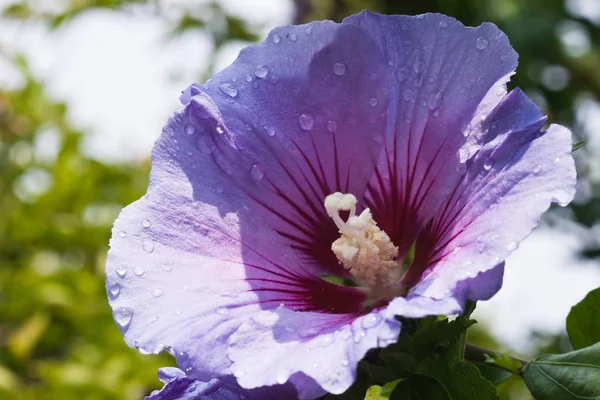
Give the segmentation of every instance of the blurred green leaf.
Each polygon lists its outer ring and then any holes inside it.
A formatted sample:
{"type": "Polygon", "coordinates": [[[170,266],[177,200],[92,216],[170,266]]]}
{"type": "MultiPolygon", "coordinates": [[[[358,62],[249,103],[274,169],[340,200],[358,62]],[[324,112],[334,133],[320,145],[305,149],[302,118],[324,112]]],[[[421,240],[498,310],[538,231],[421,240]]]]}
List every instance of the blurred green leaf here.
{"type": "Polygon", "coordinates": [[[527,363],[523,370],[523,378],[534,397],[538,400],[600,399],[600,343],[565,354],[555,355],[543,355],[527,363]]]}
{"type": "Polygon", "coordinates": [[[423,375],[415,375],[410,378],[399,383],[395,388],[388,400],[454,400],[440,382],[433,378],[423,375]]]}
{"type": "Polygon", "coordinates": [[[579,303],[572,307],[566,321],[567,331],[572,345],[575,350],[590,346],[596,343],[600,342],[600,287],[588,293],[584,299],[579,303]]]}
{"type": "Polygon", "coordinates": [[[582,147],[587,143],[585,140],[582,140],[577,142],[572,145],[572,152],[574,152],[581,148],[582,147]]]}

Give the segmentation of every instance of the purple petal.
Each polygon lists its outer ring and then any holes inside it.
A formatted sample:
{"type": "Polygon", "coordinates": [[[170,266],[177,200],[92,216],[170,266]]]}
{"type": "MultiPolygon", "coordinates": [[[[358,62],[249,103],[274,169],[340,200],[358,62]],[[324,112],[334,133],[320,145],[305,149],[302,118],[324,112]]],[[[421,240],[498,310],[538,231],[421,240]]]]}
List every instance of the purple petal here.
{"type": "MultiPolygon", "coordinates": [[[[489,131],[481,148],[467,163],[466,173],[443,207],[420,237],[415,262],[414,274],[404,278],[415,283],[424,269],[424,279],[415,287],[415,293],[435,298],[444,298],[452,293],[458,282],[473,278],[501,263],[536,226],[542,213],[554,202],[564,206],[573,199],[575,189],[576,173],[571,151],[571,134],[566,128],[552,124],[547,131],[540,132],[544,119],[535,105],[519,90],[513,90],[496,109],[488,121],[489,131]]],[[[463,284],[461,290],[469,292],[467,297],[476,300],[490,297],[498,288],[498,273],[482,275],[474,281],[491,289],[481,292],[472,286],[463,284]]]]}
{"type": "Polygon", "coordinates": [[[164,383],[163,389],[155,391],[149,396],[145,397],[145,400],[237,400],[241,399],[250,400],[278,400],[283,398],[289,399],[297,398],[297,394],[291,385],[283,386],[280,385],[273,387],[256,390],[250,390],[242,389],[233,379],[212,379],[207,382],[200,381],[189,377],[180,369],[172,367],[160,368],[158,374],[160,380],[164,383]]]}
{"type": "MultiPolygon", "coordinates": [[[[206,123],[199,121],[189,122],[199,133],[185,140],[186,147],[198,142],[202,151],[211,152],[224,173],[217,179],[227,195],[232,190],[245,197],[248,204],[265,219],[266,223],[286,238],[307,263],[319,263],[325,274],[346,274],[329,248],[339,233],[324,209],[323,203],[326,196],[337,191],[354,193],[361,198],[379,156],[385,128],[390,94],[385,88],[393,77],[386,60],[371,38],[358,27],[327,22],[316,22],[309,25],[284,27],[273,30],[265,42],[244,49],[236,61],[206,84],[191,88],[182,98],[183,102],[191,101],[192,92],[200,89],[208,95],[223,118],[217,122],[225,132],[223,137],[217,131],[205,132],[206,123]]],[[[201,193],[196,193],[196,199],[204,201],[201,193]]]]}
{"type": "Polygon", "coordinates": [[[389,82],[392,100],[389,111],[390,124],[387,131],[384,156],[380,160],[379,167],[370,183],[367,199],[375,219],[400,248],[402,254],[410,247],[420,230],[434,214],[461,176],[458,166],[457,152],[465,140],[464,133],[468,134],[473,117],[495,105],[504,92],[504,84],[516,66],[517,55],[510,46],[505,35],[492,24],[483,24],[476,28],[466,28],[456,20],[437,14],[426,14],[418,17],[396,16],[383,16],[364,12],[346,19],[343,23],[359,25],[373,37],[381,51],[393,66],[397,79],[389,82]]]}
{"type": "Polygon", "coordinates": [[[314,398],[314,385],[304,386],[294,381],[294,375],[301,372],[313,379],[326,391],[337,394],[344,392],[354,382],[357,364],[371,348],[384,347],[396,341],[400,330],[400,323],[394,318],[384,319],[384,310],[375,311],[357,318],[353,315],[332,315],[304,312],[294,312],[283,307],[274,311],[265,311],[255,316],[247,322],[232,336],[228,355],[233,360],[233,371],[241,385],[250,388],[287,382],[289,377],[295,383],[301,398],[314,398]]]}

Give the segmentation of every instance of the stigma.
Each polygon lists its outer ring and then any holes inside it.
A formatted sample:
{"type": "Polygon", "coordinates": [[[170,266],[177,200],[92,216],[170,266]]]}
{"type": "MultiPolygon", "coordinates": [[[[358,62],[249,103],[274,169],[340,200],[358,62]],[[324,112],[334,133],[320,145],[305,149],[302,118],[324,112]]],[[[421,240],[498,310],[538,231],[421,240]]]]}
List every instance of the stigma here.
{"type": "Polygon", "coordinates": [[[357,198],[353,195],[337,192],[326,197],[324,203],[327,214],[333,219],[341,235],[338,239],[333,242],[331,248],[338,260],[350,274],[359,281],[373,288],[378,287],[385,287],[400,281],[404,272],[402,260],[396,261],[399,251],[386,233],[379,228],[373,218],[369,208],[363,210],[360,215],[356,215],[357,198]],[[340,211],[346,211],[350,214],[345,222],[340,215],[340,211]]]}

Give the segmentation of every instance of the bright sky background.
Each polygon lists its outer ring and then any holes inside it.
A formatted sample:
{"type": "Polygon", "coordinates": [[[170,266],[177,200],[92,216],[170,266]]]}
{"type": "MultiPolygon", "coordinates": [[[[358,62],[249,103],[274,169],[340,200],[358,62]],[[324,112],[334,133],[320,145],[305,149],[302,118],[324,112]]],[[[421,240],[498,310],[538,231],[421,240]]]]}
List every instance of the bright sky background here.
{"type": "MultiPolygon", "coordinates": [[[[150,12],[122,13],[99,11],[85,14],[52,34],[37,23],[14,24],[0,19],[0,46],[9,51],[25,53],[30,61],[34,75],[45,80],[52,97],[66,101],[69,105],[69,117],[76,126],[89,133],[85,141],[84,151],[100,159],[114,161],[147,157],[167,118],[177,106],[180,91],[199,78],[199,72],[206,68],[212,45],[208,37],[200,31],[191,32],[167,41],[168,22],[158,14],[150,12]]],[[[564,331],[564,320],[571,306],[578,302],[590,290],[600,286],[600,268],[592,263],[576,260],[575,253],[582,245],[576,227],[555,229],[543,225],[508,259],[504,288],[490,301],[479,305],[475,317],[486,322],[499,341],[516,350],[527,351],[527,336],[531,330],[552,333],[564,331]]],[[[221,0],[227,10],[246,19],[260,28],[264,37],[271,27],[291,22],[293,10],[291,0],[221,0]]],[[[570,9],[600,24],[600,0],[570,0],[570,9]]],[[[600,125],[600,104],[588,101],[582,103],[581,116],[589,130],[600,125]]],[[[233,60],[244,43],[231,43],[217,55],[216,70],[220,70],[233,60]]],[[[9,87],[19,84],[19,75],[0,57],[0,86],[9,87]]],[[[591,144],[600,148],[600,135],[592,137],[591,144]]],[[[600,237],[600,230],[596,230],[596,237],[600,237]]],[[[9,1],[0,0],[0,6],[9,1]]]]}

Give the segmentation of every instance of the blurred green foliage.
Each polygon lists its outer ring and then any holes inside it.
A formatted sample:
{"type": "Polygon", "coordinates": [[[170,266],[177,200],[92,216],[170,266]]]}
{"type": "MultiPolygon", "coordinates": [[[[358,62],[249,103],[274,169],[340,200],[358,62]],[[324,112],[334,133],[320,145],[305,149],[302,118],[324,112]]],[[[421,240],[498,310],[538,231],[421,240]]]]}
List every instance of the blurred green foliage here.
{"type": "MultiPolygon", "coordinates": [[[[29,72],[27,60],[17,55],[7,54],[0,49],[0,58],[6,58],[18,68],[24,78],[23,85],[10,90],[0,88],[0,289],[0,399],[139,399],[160,385],[156,378],[156,369],[173,363],[168,355],[144,356],[126,346],[112,320],[104,285],[104,264],[112,222],[122,207],[140,197],[147,187],[149,160],[110,165],[92,159],[79,151],[83,133],[73,128],[66,117],[68,106],[48,97],[43,83],[29,72]],[[55,154],[40,151],[49,136],[58,144],[55,154]]],[[[521,64],[513,83],[525,89],[545,109],[551,120],[570,125],[579,139],[587,139],[576,119],[575,105],[583,98],[600,99],[600,28],[587,20],[568,13],[563,0],[498,0],[487,2],[476,0],[324,0],[296,0],[296,22],[327,18],[338,20],[364,8],[382,12],[411,14],[432,11],[453,15],[467,25],[477,25],[485,20],[495,22],[506,32],[520,55],[521,64]],[[567,41],[569,33],[586,39],[578,45],[567,41]]],[[[204,2],[191,12],[187,9],[171,22],[173,35],[191,29],[202,29],[210,34],[216,49],[231,39],[255,40],[259,37],[238,17],[227,15],[217,2],[204,2]]],[[[144,3],[160,12],[157,2],[110,0],[70,0],[57,12],[39,11],[28,1],[14,3],[3,10],[3,18],[42,21],[51,27],[57,27],[93,9],[107,8],[117,12],[144,3]]],[[[589,176],[585,160],[591,156],[585,145],[578,153],[581,176],[589,182],[592,194],[571,207],[573,219],[590,227],[600,219],[600,183],[589,176]]],[[[527,392],[518,381],[510,379],[500,386],[504,399],[528,399],[527,392]]],[[[470,332],[469,341],[500,350],[483,328],[477,327],[470,332]]],[[[564,349],[564,337],[540,339],[545,345],[543,352],[559,352],[564,349]]],[[[592,246],[586,254],[597,258],[600,249],[592,246]]],[[[207,71],[198,71],[198,76],[204,76],[207,71]]]]}

